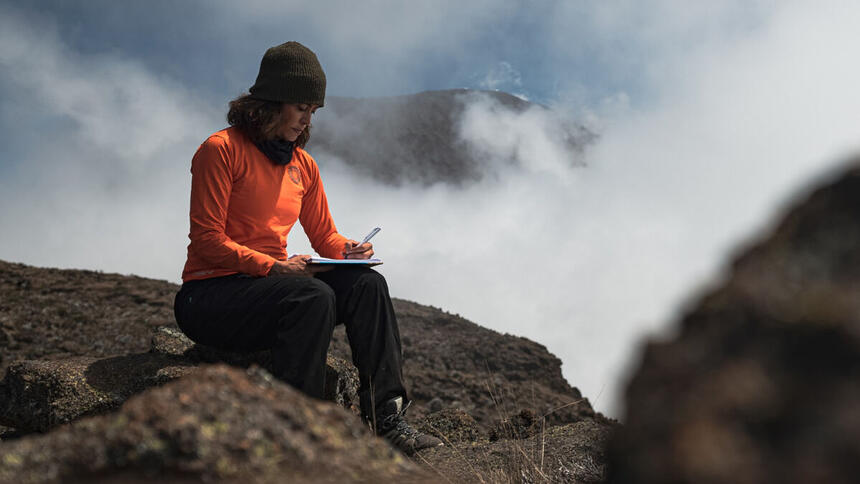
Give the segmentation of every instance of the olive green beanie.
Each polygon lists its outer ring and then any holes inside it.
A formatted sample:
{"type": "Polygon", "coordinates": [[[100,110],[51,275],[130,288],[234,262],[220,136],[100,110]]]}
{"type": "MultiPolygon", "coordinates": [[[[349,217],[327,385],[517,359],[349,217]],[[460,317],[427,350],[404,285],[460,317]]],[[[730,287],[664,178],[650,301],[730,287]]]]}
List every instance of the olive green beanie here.
{"type": "Polygon", "coordinates": [[[295,104],[312,104],[323,106],[325,96],[326,78],[323,70],[315,54],[309,49],[300,43],[292,41],[268,49],[262,59],[258,75],[255,83],[250,89],[250,93],[253,98],[264,100],[295,104]]]}

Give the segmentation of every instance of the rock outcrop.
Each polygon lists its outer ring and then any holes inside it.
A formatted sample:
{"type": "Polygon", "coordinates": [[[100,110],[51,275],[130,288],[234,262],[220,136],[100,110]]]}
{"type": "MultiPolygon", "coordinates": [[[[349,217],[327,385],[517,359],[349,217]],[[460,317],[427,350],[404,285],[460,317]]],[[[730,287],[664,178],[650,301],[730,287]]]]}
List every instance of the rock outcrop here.
{"type": "MultiPolygon", "coordinates": [[[[51,428],[86,416],[108,412],[118,407],[130,397],[147,389],[176,379],[194,372],[199,364],[221,362],[245,368],[258,364],[271,372],[271,356],[269,351],[244,354],[221,351],[193,343],[179,331],[168,327],[158,327],[153,335],[151,352],[105,358],[75,357],[56,360],[19,361],[12,364],[0,385],[0,424],[11,426],[21,432],[44,432],[51,428]]],[[[358,415],[358,373],[351,364],[338,358],[328,356],[326,372],[326,399],[342,406],[358,415]]]]}
{"type": "Polygon", "coordinates": [[[594,412],[587,400],[561,376],[561,362],[541,345],[523,338],[497,333],[439,309],[394,299],[404,350],[404,376],[413,401],[408,418],[417,427],[444,437],[453,447],[418,456],[418,468],[398,455],[384,442],[370,436],[355,413],[357,377],[343,327],[336,327],[328,361],[328,398],[349,410],[310,400],[263,375],[271,363],[270,353],[239,354],[221,352],[189,342],[173,323],[172,300],[178,286],[166,282],[86,271],[42,269],[0,261],[0,370],[7,374],[0,386],[0,426],[0,450],[0,482],[72,482],[99,479],[108,482],[134,482],[148,479],[245,482],[253,475],[256,481],[438,481],[437,470],[454,480],[502,479],[506,471],[533,479],[545,474],[571,482],[591,482],[605,471],[603,445],[613,424],[594,412]],[[529,415],[529,424],[488,441],[490,429],[512,429],[509,415],[529,415]],[[544,452],[545,461],[534,461],[538,444],[561,446],[544,452]],[[251,370],[211,369],[205,365],[216,361],[251,370]]]}
{"type": "Polygon", "coordinates": [[[627,391],[625,425],[612,442],[612,483],[855,483],[860,475],[860,231],[860,161],[855,161],[843,176],[815,192],[791,210],[769,237],[754,245],[738,257],[725,284],[707,294],[681,321],[679,335],[670,341],[650,343],[627,391]]]}
{"type": "MultiPolygon", "coordinates": [[[[225,363],[235,366],[245,368],[257,365],[272,373],[272,360],[271,351],[267,350],[245,353],[225,351],[194,343],[178,330],[167,325],[156,328],[151,340],[151,353],[170,355],[192,363],[225,363]]],[[[324,399],[338,404],[358,415],[360,411],[358,393],[359,380],[357,369],[348,361],[328,354],[326,364],[326,379],[324,399]]]]}
{"type": "MultiPolygon", "coordinates": [[[[198,362],[224,361],[223,355],[215,358],[203,348],[193,348],[156,328],[167,327],[178,335],[171,304],[179,286],[163,281],[89,271],[46,269],[0,261],[0,333],[1,375],[15,360],[55,360],[73,357],[105,358],[146,353],[151,350],[168,355],[182,355],[198,362]]],[[[429,402],[435,402],[433,410],[448,408],[459,409],[471,414],[484,434],[494,425],[499,415],[513,415],[526,408],[546,418],[550,425],[575,422],[596,415],[586,399],[565,381],[561,373],[561,362],[541,345],[523,338],[498,333],[442,310],[394,298],[394,306],[400,325],[404,354],[404,378],[415,401],[410,410],[411,419],[417,420],[430,413],[429,402]]],[[[331,355],[350,363],[351,355],[343,327],[337,326],[330,351],[331,355]]],[[[254,361],[265,366],[265,354],[247,358],[237,355],[226,360],[244,367],[254,361]]],[[[348,387],[335,381],[328,386],[349,399],[348,387]]],[[[344,375],[345,368],[329,375],[344,375]]]]}
{"type": "Polygon", "coordinates": [[[70,422],[84,416],[107,412],[118,407],[134,394],[182,376],[194,370],[190,363],[166,356],[144,353],[109,358],[75,357],[57,360],[26,360],[13,363],[9,368],[0,386],[0,423],[24,432],[43,432],[55,426],[70,422]]]}
{"type": "MultiPolygon", "coordinates": [[[[573,422],[597,416],[587,399],[575,388],[570,386],[561,374],[561,361],[541,345],[525,338],[500,334],[459,317],[434,308],[396,299],[394,303],[400,325],[404,351],[404,377],[415,403],[412,414],[421,418],[429,412],[428,404],[435,399],[440,407],[460,409],[472,415],[485,433],[491,428],[500,415],[512,415],[523,409],[531,409],[541,416],[545,416],[550,425],[573,422]]],[[[336,332],[333,354],[345,358],[347,353],[342,350],[347,346],[342,332],[336,332]]]]}
{"type": "Polygon", "coordinates": [[[81,270],[67,270],[47,269],[0,261],[0,361],[0,375],[4,374],[8,365],[17,360],[59,359],[74,356],[105,357],[148,352],[153,329],[158,326],[175,325],[173,313],[173,298],[179,287],[174,284],[140,277],[81,270]]]}
{"type": "Polygon", "coordinates": [[[193,378],[184,378],[130,398],[117,413],[80,420],[45,435],[29,436],[0,445],[0,483],[105,482],[142,482],[146,480],[193,482],[227,481],[232,482],[430,482],[427,474],[370,432],[355,416],[337,405],[307,398],[260,369],[241,370],[222,365],[201,368],[193,378]]]}

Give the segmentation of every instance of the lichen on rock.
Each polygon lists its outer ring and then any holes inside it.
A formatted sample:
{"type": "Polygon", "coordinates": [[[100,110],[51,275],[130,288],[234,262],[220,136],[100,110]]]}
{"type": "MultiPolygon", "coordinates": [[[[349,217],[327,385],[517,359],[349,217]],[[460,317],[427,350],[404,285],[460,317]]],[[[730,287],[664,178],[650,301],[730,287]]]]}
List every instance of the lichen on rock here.
{"type": "MultiPolygon", "coordinates": [[[[144,390],[188,375],[204,362],[227,362],[240,367],[267,365],[271,370],[271,353],[265,351],[247,354],[225,352],[194,344],[177,330],[165,327],[154,329],[151,352],[104,358],[76,357],[54,360],[19,361],[10,365],[0,387],[0,424],[11,426],[21,432],[41,432],[85,416],[103,413],[115,409],[130,397],[144,390]]],[[[326,398],[358,414],[358,378],[356,369],[348,362],[329,356],[326,369],[326,398]]]]}
{"type": "Polygon", "coordinates": [[[384,481],[407,477],[419,479],[426,474],[384,442],[371,434],[358,418],[332,403],[307,398],[259,368],[242,370],[223,365],[198,368],[193,378],[184,378],[144,392],[131,398],[115,413],[83,419],[44,435],[28,436],[2,445],[3,457],[0,461],[0,483],[21,482],[42,483],[117,477],[156,479],[172,478],[266,482],[336,482],[345,480],[384,481]]]}

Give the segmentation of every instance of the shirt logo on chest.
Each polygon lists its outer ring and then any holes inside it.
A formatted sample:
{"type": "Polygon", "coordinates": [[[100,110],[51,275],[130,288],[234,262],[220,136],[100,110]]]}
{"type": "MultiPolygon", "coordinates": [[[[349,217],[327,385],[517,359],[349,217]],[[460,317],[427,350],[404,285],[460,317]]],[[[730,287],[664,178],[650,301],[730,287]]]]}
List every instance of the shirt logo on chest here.
{"type": "Polygon", "coordinates": [[[300,171],[296,166],[291,165],[287,167],[287,173],[290,178],[295,184],[299,185],[301,180],[300,171]]]}

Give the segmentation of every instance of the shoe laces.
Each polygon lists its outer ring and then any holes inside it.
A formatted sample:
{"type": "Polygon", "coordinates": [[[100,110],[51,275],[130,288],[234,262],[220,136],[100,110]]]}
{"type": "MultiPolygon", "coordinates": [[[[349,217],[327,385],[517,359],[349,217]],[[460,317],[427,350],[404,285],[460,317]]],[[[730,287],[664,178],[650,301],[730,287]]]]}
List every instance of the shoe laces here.
{"type": "Polygon", "coordinates": [[[382,427],[387,434],[395,430],[397,434],[412,438],[416,437],[419,435],[418,431],[411,427],[405,419],[404,417],[407,410],[412,403],[410,400],[401,410],[385,417],[382,422],[382,427]]]}

